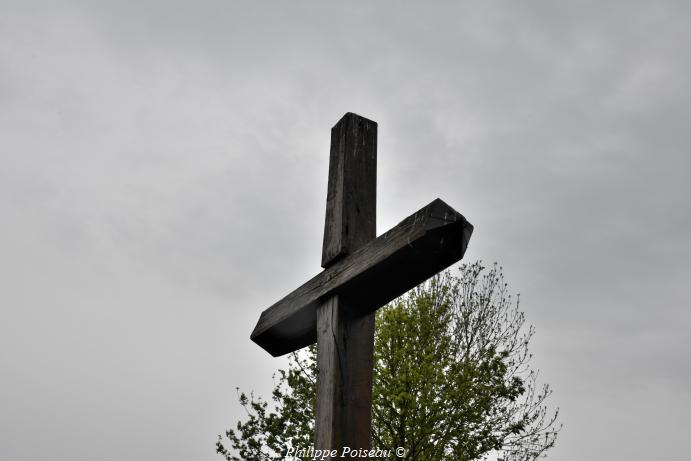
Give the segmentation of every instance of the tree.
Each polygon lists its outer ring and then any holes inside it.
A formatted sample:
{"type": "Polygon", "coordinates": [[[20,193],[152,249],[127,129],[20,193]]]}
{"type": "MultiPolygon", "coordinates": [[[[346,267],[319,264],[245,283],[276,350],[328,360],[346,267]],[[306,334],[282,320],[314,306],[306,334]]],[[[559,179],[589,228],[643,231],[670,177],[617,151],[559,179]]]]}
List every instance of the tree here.
{"type": "MultiPolygon", "coordinates": [[[[538,373],[530,367],[529,343],[535,331],[532,326],[525,327],[525,318],[519,307],[519,297],[512,299],[500,268],[496,264],[488,269],[479,262],[461,266],[459,277],[447,271],[434,277],[377,312],[374,354],[372,446],[394,451],[396,447],[405,447],[405,460],[477,460],[496,450],[501,461],[527,461],[539,457],[554,445],[561,425],[557,423],[558,410],[549,411],[546,403],[551,391],[548,385],[537,386],[538,373]]],[[[316,385],[316,348],[312,346],[300,353],[292,353],[288,370],[280,370],[272,395],[272,406],[265,400],[238,391],[239,402],[247,412],[247,419],[225,433],[231,448],[225,446],[220,435],[215,448],[227,460],[283,460],[289,447],[309,448],[313,440],[316,385]]]]}

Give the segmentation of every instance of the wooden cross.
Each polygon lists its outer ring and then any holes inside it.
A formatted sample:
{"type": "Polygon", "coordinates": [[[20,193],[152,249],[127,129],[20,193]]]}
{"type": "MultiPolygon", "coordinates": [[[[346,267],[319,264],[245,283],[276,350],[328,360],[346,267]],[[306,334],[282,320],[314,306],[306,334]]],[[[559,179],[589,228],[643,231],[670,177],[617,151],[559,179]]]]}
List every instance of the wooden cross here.
{"type": "Polygon", "coordinates": [[[280,356],[316,342],[318,375],[314,449],[337,450],[340,459],[342,447],[368,450],[370,446],[374,324],[374,314],[377,309],[463,257],[474,227],[459,213],[438,198],[376,239],[376,163],[377,123],[348,112],[332,129],[326,214],[322,259],[322,272],[264,311],[251,335],[252,340],[274,356],[280,356]]]}

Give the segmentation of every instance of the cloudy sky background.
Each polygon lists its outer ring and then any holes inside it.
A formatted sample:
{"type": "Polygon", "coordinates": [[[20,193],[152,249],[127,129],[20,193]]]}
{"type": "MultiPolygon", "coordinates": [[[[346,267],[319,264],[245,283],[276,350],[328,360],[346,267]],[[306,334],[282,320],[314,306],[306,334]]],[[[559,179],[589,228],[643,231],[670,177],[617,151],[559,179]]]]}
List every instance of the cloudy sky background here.
{"type": "Polygon", "coordinates": [[[235,386],[268,395],[272,371],[283,365],[248,340],[259,312],[319,271],[331,127],[347,110],[379,122],[378,229],[381,233],[437,196],[443,198],[476,225],[466,260],[499,261],[537,332],[532,347],[542,379],[553,386],[552,406],[560,406],[565,427],[548,459],[563,461],[679,459],[687,450],[691,396],[689,280],[691,269],[689,154],[691,40],[689,7],[682,2],[451,2],[425,6],[392,2],[186,2],[172,0],[135,2],[64,2],[0,1],[0,456],[4,460],[215,460],[215,437],[243,415],[235,396],[235,386]]]}

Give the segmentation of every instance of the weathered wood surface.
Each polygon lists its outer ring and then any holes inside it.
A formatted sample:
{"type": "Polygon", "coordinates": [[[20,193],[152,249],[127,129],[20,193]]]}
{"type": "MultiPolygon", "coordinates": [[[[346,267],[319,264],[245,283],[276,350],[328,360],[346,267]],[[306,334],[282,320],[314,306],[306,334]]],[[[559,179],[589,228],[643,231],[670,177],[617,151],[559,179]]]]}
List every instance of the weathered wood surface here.
{"type": "Polygon", "coordinates": [[[326,213],[322,260],[322,267],[326,268],[333,262],[365,244],[376,236],[376,207],[377,123],[352,113],[346,113],[332,129],[326,213]]]}
{"type": "Polygon", "coordinates": [[[374,327],[374,313],[358,316],[349,301],[338,295],[333,295],[317,308],[317,366],[318,370],[315,435],[315,449],[339,449],[345,446],[366,450],[370,448],[371,424],[374,327]]]}
{"type": "Polygon", "coordinates": [[[328,297],[337,294],[348,300],[348,304],[360,314],[371,312],[462,258],[474,227],[460,214],[441,200],[437,199],[404,220],[389,231],[341,259],[264,311],[251,335],[251,339],[274,356],[280,356],[316,342],[316,307],[328,297]]]}
{"type": "MultiPolygon", "coordinates": [[[[374,313],[360,314],[348,300],[337,294],[322,297],[316,309],[317,363],[318,368],[315,435],[315,448],[325,450],[339,449],[345,446],[367,450],[370,446],[374,327],[374,313]]],[[[376,146],[377,126],[375,122],[348,112],[332,129],[325,227],[322,258],[322,266],[326,269],[376,237],[376,146]]]]}

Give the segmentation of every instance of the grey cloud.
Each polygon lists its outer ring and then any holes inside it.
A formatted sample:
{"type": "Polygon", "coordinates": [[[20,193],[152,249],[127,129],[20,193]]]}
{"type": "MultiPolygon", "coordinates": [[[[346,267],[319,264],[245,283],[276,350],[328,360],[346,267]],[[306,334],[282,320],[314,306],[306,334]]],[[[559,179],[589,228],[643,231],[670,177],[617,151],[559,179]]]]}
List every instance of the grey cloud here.
{"type": "Polygon", "coordinates": [[[0,188],[2,279],[0,294],[3,400],[0,452],[7,459],[41,459],[49,449],[56,459],[213,459],[214,437],[242,413],[234,402],[234,386],[268,392],[271,372],[280,365],[249,342],[248,335],[260,311],[319,270],[330,127],[348,110],[379,121],[379,228],[380,233],[438,195],[457,208],[477,226],[467,257],[502,262],[513,289],[520,291],[529,322],[536,324],[535,359],[563,411],[566,427],[552,457],[564,460],[677,458],[688,401],[688,337],[689,213],[687,203],[689,95],[686,89],[691,60],[685,6],[670,1],[647,4],[589,2],[475,5],[453,2],[421,7],[392,3],[267,5],[213,1],[197,4],[151,1],[128,5],[105,2],[66,2],[58,6],[10,1],[3,12],[0,47],[0,188]],[[648,423],[634,416],[648,413],[648,423]]]}

